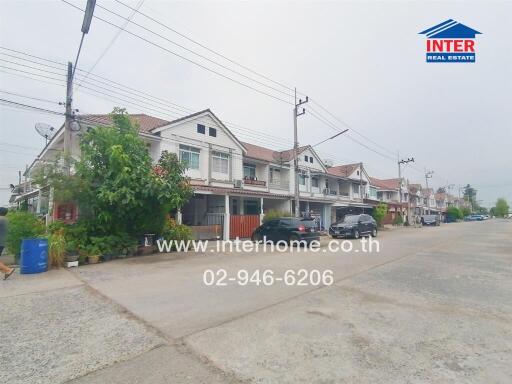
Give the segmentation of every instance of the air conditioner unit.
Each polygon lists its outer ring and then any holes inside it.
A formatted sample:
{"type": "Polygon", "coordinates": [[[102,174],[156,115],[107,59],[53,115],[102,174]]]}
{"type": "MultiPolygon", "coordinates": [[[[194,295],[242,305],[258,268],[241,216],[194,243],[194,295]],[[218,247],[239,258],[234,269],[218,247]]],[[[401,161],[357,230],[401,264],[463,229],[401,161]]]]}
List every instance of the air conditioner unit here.
{"type": "Polygon", "coordinates": [[[237,188],[242,188],[242,180],[236,179],[238,180],[234,180],[234,187],[237,188]]]}

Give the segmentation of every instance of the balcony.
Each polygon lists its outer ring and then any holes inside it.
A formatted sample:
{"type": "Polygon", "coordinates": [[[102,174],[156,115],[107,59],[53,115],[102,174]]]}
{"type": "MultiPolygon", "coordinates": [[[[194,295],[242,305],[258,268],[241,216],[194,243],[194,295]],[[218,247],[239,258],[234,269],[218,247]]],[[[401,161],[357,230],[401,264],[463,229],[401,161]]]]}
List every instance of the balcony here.
{"type": "Polygon", "coordinates": [[[243,179],[243,183],[246,185],[257,186],[261,187],[265,187],[266,185],[266,181],[260,180],[259,180],[256,178],[251,178],[247,177],[243,179]]]}

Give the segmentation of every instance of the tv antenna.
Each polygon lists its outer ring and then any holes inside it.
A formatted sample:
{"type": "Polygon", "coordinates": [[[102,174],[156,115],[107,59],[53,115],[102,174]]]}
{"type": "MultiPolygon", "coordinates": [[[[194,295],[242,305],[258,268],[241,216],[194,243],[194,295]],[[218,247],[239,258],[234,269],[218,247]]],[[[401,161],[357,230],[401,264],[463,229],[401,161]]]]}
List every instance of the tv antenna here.
{"type": "Polygon", "coordinates": [[[49,124],[43,123],[36,123],[35,125],[35,129],[41,136],[45,138],[46,144],[47,145],[49,140],[51,140],[54,136],[56,132],[54,127],[50,126],[49,124]]]}

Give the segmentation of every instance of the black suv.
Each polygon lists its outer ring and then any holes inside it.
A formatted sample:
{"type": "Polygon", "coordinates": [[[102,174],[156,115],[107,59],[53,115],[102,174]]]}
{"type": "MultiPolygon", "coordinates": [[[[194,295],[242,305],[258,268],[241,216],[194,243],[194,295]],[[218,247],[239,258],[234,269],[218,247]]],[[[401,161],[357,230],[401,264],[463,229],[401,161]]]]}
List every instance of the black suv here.
{"type": "Polygon", "coordinates": [[[286,217],[269,220],[254,230],[251,239],[254,241],[259,242],[266,238],[266,240],[274,242],[281,241],[291,242],[292,241],[304,241],[308,243],[314,240],[319,241],[320,235],[316,228],[315,222],[310,219],[302,219],[286,217]]]}
{"type": "Polygon", "coordinates": [[[334,224],[330,226],[329,230],[329,234],[334,238],[343,237],[352,237],[356,239],[363,235],[370,235],[376,238],[377,234],[377,224],[375,220],[370,215],[364,214],[358,215],[348,215],[340,222],[334,224]]]}

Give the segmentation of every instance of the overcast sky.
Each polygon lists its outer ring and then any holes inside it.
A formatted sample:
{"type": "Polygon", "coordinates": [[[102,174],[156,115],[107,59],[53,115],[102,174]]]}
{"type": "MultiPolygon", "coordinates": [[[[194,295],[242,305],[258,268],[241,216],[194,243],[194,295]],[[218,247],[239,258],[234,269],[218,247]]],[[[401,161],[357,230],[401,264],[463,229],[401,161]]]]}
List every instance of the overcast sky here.
{"type": "MultiPolygon", "coordinates": [[[[403,157],[415,157],[414,168],[406,167],[403,174],[413,182],[424,182],[423,168],[434,170],[434,177],[429,181],[435,186],[474,184],[483,205],[491,206],[499,196],[512,203],[512,43],[510,30],[512,23],[512,2],[424,1],[393,1],[272,2],[167,1],[145,0],[140,10],[178,31],[280,83],[297,87],[371,141],[352,133],[353,137],[382,154],[377,154],[343,136],[317,147],[322,158],[332,159],[336,163],[363,162],[371,176],[382,178],[397,177],[396,151],[403,157]],[[418,32],[451,18],[483,33],[476,38],[476,64],[425,64],[425,37],[418,32]]],[[[123,32],[95,67],[93,73],[194,110],[209,108],[221,119],[238,124],[252,131],[233,131],[243,140],[276,148],[290,148],[293,131],[291,106],[220,77],[123,32]]],[[[78,47],[83,14],[61,1],[2,1],[0,19],[0,45],[59,62],[74,61],[78,47]]],[[[44,122],[60,128],[63,120],[56,116],[0,106],[0,205],[8,203],[7,185],[18,181],[17,171],[29,164],[44,145],[44,139],[33,130],[35,122],[44,122]]],[[[64,100],[64,87],[6,74],[2,71],[24,74],[0,68],[0,98],[60,111],[64,109],[59,104],[13,96],[7,92],[58,102],[64,100]]],[[[117,29],[94,19],[84,43],[78,67],[87,70],[91,68],[117,33],[117,29]]],[[[173,118],[164,110],[155,111],[101,98],[82,88],[74,96],[74,107],[85,113],[108,113],[115,105],[125,105],[130,113],[143,112],[167,119],[173,118]]],[[[314,144],[335,133],[334,129],[323,124],[307,113],[299,119],[299,144],[314,144]]],[[[136,13],[132,20],[217,61],[221,59],[136,13]]],[[[215,66],[131,24],[126,29],[212,68],[215,66]]],[[[98,0],[99,4],[127,17],[132,11],[115,2],[98,0]]],[[[32,64],[0,54],[0,65],[45,74],[4,61],[32,64]]],[[[124,21],[96,7],[96,14],[121,26],[124,21]]],[[[67,0],[81,8],[85,7],[86,0],[67,0]]],[[[143,0],[122,0],[135,7],[143,0]]],[[[290,100],[286,96],[267,88],[267,92],[290,100]]],[[[263,86],[238,78],[263,90],[263,86]]],[[[287,93],[285,88],[266,82],[287,93]]]]}

